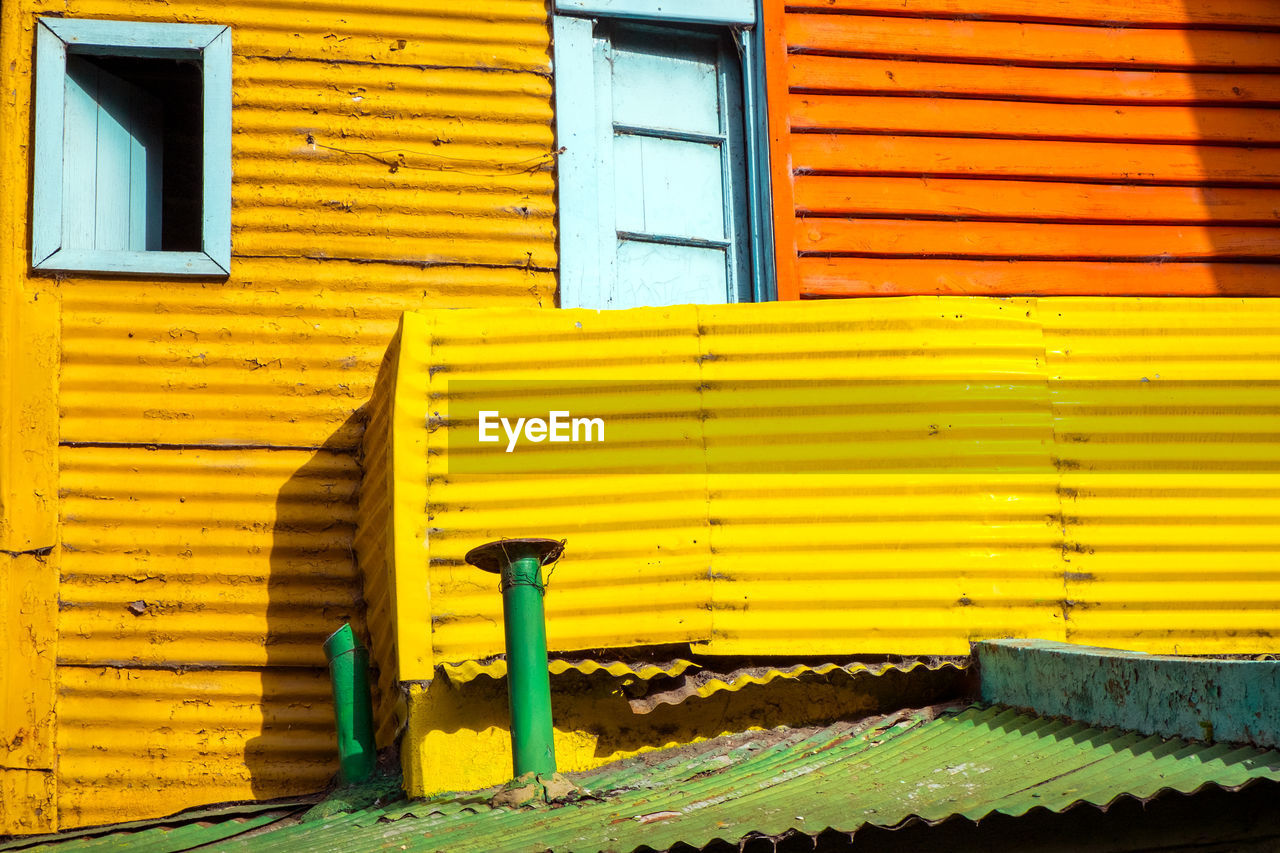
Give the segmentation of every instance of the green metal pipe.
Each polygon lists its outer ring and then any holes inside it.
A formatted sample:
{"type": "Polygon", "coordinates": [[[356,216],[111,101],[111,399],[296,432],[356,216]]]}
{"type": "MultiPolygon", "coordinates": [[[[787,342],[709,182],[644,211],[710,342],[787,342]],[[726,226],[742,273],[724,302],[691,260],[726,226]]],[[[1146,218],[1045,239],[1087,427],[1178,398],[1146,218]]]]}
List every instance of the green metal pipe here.
{"type": "Polygon", "coordinates": [[[345,624],[325,641],[324,649],[329,665],[334,701],[334,710],[340,758],[340,777],[343,784],[350,785],[367,781],[373,774],[376,758],[368,668],[369,650],[359,643],[349,624],[345,624]]]}
{"type": "Polygon", "coordinates": [[[556,773],[543,599],[545,590],[540,567],[559,556],[563,544],[552,540],[518,539],[489,543],[467,553],[467,562],[500,575],[503,599],[509,704],[511,719],[513,774],[518,777],[530,772],[546,775],[556,773]]]}

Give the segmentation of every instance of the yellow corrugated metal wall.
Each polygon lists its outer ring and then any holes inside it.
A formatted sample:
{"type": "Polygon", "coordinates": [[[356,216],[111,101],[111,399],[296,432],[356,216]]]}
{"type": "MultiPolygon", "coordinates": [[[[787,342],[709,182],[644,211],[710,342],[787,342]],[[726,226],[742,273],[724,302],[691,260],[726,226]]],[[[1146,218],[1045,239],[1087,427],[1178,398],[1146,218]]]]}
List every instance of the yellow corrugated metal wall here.
{"type": "MultiPolygon", "coordinates": [[[[352,565],[360,408],[401,310],[432,307],[553,305],[555,263],[549,44],[544,2],[495,0],[469,6],[441,0],[317,0],[303,4],[120,0],[8,0],[0,11],[0,297],[0,597],[4,695],[31,701],[0,708],[0,739],[12,746],[0,768],[0,833],[150,816],[197,803],[316,789],[334,768],[320,641],[330,628],[361,611],[352,565]],[[233,270],[226,281],[27,275],[28,192],[30,164],[32,26],[39,15],[230,24],[233,34],[233,270]]],[[[632,618],[621,622],[567,562],[550,603],[561,647],[702,639],[708,651],[808,650],[828,630],[774,557],[782,548],[803,554],[806,569],[850,548],[873,561],[859,583],[836,591],[869,648],[923,642],[959,651],[961,637],[1008,631],[1185,651],[1260,648],[1274,631],[1276,546],[1267,533],[1278,493],[1268,477],[1275,445],[1256,410],[1205,440],[1197,415],[1170,411],[1135,437],[1131,409],[1079,412],[1053,400],[1063,430],[1094,437],[1068,446],[1081,467],[996,489],[937,482],[834,495],[807,484],[777,492],[790,515],[762,517],[733,483],[718,484],[714,540],[698,535],[707,510],[689,502],[690,484],[668,479],[634,495],[634,515],[610,522],[671,552],[665,575],[606,528],[574,532],[575,553],[625,593],[632,618]],[[929,540],[909,507],[922,500],[950,511],[929,540]],[[759,631],[734,599],[749,587],[770,601],[759,631]],[[1144,452],[1212,467],[1192,473],[1153,469],[1144,452]],[[831,514],[837,499],[878,516],[858,527],[831,514]],[[965,518],[998,525],[998,538],[965,539],[965,518]],[[894,548],[884,532],[921,537],[911,549],[894,548]],[[991,507],[991,494],[1016,495],[1023,505],[991,507]],[[709,573],[713,557],[738,584],[709,573]],[[920,582],[904,595],[902,572],[920,582]]],[[[1053,375],[1084,384],[1110,374],[1273,382],[1278,322],[1269,303],[1046,300],[1027,306],[1040,325],[995,317],[1019,302],[971,302],[955,313],[987,318],[973,336],[937,326],[909,336],[912,310],[896,300],[865,304],[858,339],[911,341],[937,364],[1022,364],[1039,347],[1053,375]]],[[[558,508],[592,506],[600,485],[580,483],[545,495],[539,514],[463,485],[441,495],[443,506],[483,506],[489,520],[453,524],[436,565],[419,568],[432,610],[387,602],[417,616],[409,630],[432,637],[405,677],[430,677],[432,663],[498,651],[494,586],[456,563],[466,546],[516,525],[541,528],[558,508]]],[[[785,336],[734,322],[732,311],[697,310],[728,358],[700,362],[709,373],[822,363],[837,333],[810,334],[829,309],[797,306],[785,336]]],[[[708,353],[659,329],[638,313],[584,351],[645,349],[645,368],[676,376],[708,353]]],[[[537,354],[545,375],[584,377],[581,348],[537,354]]],[[[470,321],[456,317],[447,346],[473,367],[491,356],[469,351],[470,321]]],[[[531,363],[528,345],[501,341],[501,325],[480,329],[521,365],[531,363]]],[[[694,309],[672,309],[664,322],[688,319],[694,309]]]]}
{"type": "Polygon", "coordinates": [[[1042,300],[1050,374],[1060,377],[1054,401],[1061,465],[1061,519],[1067,574],[1068,639],[1076,642],[1186,653],[1278,651],[1280,628],[1280,476],[1280,299],[1132,299],[1042,300]],[[1121,388],[1111,384],[1120,378],[1138,382],[1121,388]]]}
{"type": "MultiPolygon", "coordinates": [[[[336,768],[321,640],[345,619],[362,620],[352,556],[360,426],[353,414],[369,399],[378,364],[402,311],[427,306],[553,305],[555,257],[549,29],[542,0],[487,0],[480,8],[438,0],[297,3],[116,0],[15,0],[4,4],[4,212],[4,356],[40,365],[39,352],[62,352],[27,398],[59,379],[57,453],[35,457],[49,477],[60,468],[62,548],[4,573],[11,582],[35,573],[61,607],[45,616],[42,631],[57,647],[57,822],[51,785],[0,773],[6,804],[0,831],[61,828],[161,814],[203,802],[279,795],[318,789],[336,768]],[[233,41],[233,267],[226,281],[66,275],[55,279],[28,276],[26,223],[28,174],[33,27],[38,15],[229,24],[233,41]],[[12,307],[33,294],[46,295],[35,312],[45,327],[12,328],[12,307]],[[33,814],[43,796],[43,818],[20,824],[9,813],[33,814]],[[9,791],[38,792],[16,807],[9,791]]],[[[0,474],[8,519],[32,520],[48,494],[0,474]]],[[[55,727],[47,720],[40,733],[51,757],[55,727]]],[[[4,373],[5,402],[22,398],[4,373]]],[[[20,592],[5,587],[2,601],[21,600],[20,592]]],[[[32,759],[47,776],[54,763],[32,759]]]]}
{"type": "MultiPolygon", "coordinates": [[[[432,313],[404,327],[396,405],[416,412],[394,423],[434,449],[424,470],[394,471],[395,488],[426,481],[429,493],[395,520],[395,584],[414,589],[429,572],[430,606],[398,615],[402,679],[429,679],[431,669],[403,670],[409,644],[441,662],[483,658],[502,651],[501,602],[490,576],[462,562],[468,548],[499,537],[544,536],[569,541],[547,595],[548,641],[553,651],[690,641],[711,655],[965,654],[971,639],[1027,635],[1175,654],[1274,652],[1280,627],[1280,545],[1274,524],[1280,497],[1274,470],[1280,458],[1280,300],[1212,299],[911,297],[899,299],[638,309],[622,312],[500,310],[432,313]],[[616,414],[615,429],[642,423],[650,436],[632,447],[628,431],[611,457],[574,444],[537,446],[567,473],[532,477],[456,473],[449,467],[459,444],[469,453],[477,421],[463,401],[485,393],[458,381],[500,379],[513,401],[521,380],[599,381],[585,405],[592,414],[616,414]],[[870,406],[818,406],[793,388],[803,380],[874,383],[870,406]],[[675,455],[689,452],[700,462],[668,474],[675,455]],[[941,384],[933,397],[911,390],[924,380],[941,384]],[[787,457],[808,464],[813,473],[792,473],[787,457]],[[894,410],[874,401],[901,399],[910,404],[894,410]],[[956,393],[973,382],[986,394],[956,393]],[[624,452],[631,466],[614,471],[624,452]]],[[[539,385],[537,405],[554,398],[555,388],[539,385]]]]}

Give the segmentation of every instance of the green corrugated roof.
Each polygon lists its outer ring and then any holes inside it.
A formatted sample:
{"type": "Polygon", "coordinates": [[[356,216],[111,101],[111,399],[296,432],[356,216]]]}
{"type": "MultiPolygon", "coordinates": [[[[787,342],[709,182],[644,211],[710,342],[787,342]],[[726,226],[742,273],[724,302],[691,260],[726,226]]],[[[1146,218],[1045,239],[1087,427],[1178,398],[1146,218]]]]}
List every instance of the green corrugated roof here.
{"type": "Polygon", "coordinates": [[[655,753],[575,777],[595,797],[550,809],[514,810],[489,807],[487,792],[400,803],[269,830],[250,839],[228,838],[217,845],[220,850],[354,851],[375,850],[631,851],[641,847],[664,849],[681,842],[698,848],[716,839],[735,841],[755,833],[775,837],[793,831],[815,835],[828,828],[848,834],[867,824],[892,827],[912,818],[935,822],[957,814],[975,820],[996,812],[1018,817],[1037,806],[1059,812],[1080,801],[1102,807],[1124,795],[1146,799],[1166,789],[1188,794],[1210,783],[1233,789],[1260,777],[1280,781],[1280,752],[1222,744],[1190,743],[1030,716],[1001,707],[949,713],[930,721],[925,714],[803,731],[780,731],[733,736],[689,749],[655,753]]]}
{"type": "Polygon", "coordinates": [[[188,812],[178,818],[116,825],[104,830],[82,830],[55,837],[46,843],[39,843],[39,839],[17,839],[0,845],[0,850],[20,850],[26,853],[49,850],[89,852],[126,850],[132,853],[178,853],[244,833],[287,817],[297,809],[296,804],[250,805],[188,812]]]}

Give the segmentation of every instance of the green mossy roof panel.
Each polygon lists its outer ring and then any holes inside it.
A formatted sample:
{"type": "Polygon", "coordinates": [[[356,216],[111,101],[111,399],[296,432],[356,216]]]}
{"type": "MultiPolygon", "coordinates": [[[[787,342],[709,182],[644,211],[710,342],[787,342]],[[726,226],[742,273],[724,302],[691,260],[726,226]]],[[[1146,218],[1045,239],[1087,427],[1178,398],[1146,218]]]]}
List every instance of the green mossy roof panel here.
{"type": "Polygon", "coordinates": [[[217,845],[219,850],[286,851],[438,850],[573,851],[664,849],[681,842],[699,848],[716,839],[735,841],[752,834],[778,836],[793,831],[815,835],[828,828],[847,834],[866,824],[891,827],[913,818],[933,822],[957,815],[975,820],[996,812],[1016,817],[1038,807],[1060,812],[1081,801],[1102,807],[1125,795],[1145,799],[1167,790],[1189,793],[1209,784],[1234,789],[1260,777],[1280,781],[1280,752],[1245,746],[1192,742],[1089,727],[1060,720],[1025,715],[997,705],[941,715],[914,714],[812,730],[752,733],[634,759],[574,777],[594,796],[562,806],[515,810],[490,807],[487,792],[446,796],[367,809],[286,826],[244,839],[229,838],[217,845]]]}

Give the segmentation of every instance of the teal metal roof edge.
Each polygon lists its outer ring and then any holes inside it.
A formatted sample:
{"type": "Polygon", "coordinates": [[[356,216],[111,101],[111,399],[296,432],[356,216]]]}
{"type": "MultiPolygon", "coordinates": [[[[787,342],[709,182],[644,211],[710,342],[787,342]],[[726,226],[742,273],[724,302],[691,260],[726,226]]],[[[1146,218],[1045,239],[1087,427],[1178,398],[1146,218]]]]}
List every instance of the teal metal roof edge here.
{"type": "Polygon", "coordinates": [[[1265,746],[1280,746],[1280,660],[1163,656],[1040,640],[987,640],[974,644],[982,701],[1027,709],[1036,714],[1067,717],[1098,726],[1116,726],[1137,732],[1211,741],[1245,742],[1265,746]]]}

